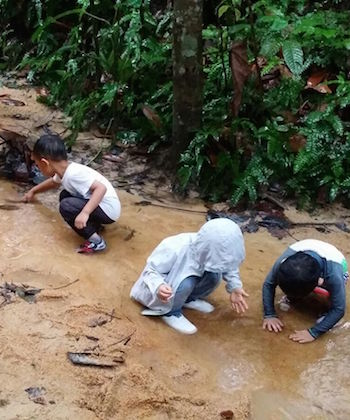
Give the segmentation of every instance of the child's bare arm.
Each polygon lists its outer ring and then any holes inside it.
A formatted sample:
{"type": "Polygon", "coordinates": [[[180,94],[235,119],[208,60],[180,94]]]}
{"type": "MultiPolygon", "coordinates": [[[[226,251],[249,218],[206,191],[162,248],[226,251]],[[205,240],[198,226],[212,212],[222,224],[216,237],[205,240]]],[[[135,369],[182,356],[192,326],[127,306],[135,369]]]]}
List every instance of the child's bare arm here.
{"type": "Polygon", "coordinates": [[[89,200],[82,210],[76,218],[75,223],[76,228],[81,229],[85,227],[91,213],[98,207],[104,196],[107,190],[104,184],[98,181],[96,181],[91,185],[90,190],[92,194],[89,200]]]}
{"type": "Polygon", "coordinates": [[[39,193],[47,191],[51,189],[57,188],[59,185],[58,183],[54,182],[52,178],[50,178],[32,188],[24,195],[22,200],[25,202],[29,202],[33,200],[34,196],[39,193]]]}

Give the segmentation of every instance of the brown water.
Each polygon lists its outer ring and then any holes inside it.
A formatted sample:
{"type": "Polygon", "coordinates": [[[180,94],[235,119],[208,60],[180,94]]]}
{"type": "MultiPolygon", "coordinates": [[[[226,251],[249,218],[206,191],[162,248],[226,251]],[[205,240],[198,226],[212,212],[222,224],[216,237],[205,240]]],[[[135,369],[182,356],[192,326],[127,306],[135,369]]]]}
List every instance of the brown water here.
{"type": "MultiPolygon", "coordinates": [[[[311,344],[299,345],[287,339],[291,331],[312,325],[316,315],[313,311],[282,313],[286,326],[282,334],[267,333],[261,329],[261,285],[272,263],[293,240],[289,237],[280,241],[263,230],[255,234],[245,234],[247,256],[241,271],[246,291],[250,294],[248,312],[242,316],[233,314],[224,287],[220,287],[209,299],[216,307],[215,312],[208,315],[187,311],[188,318],[198,327],[198,333],[192,336],[183,336],[168,328],[159,320],[141,317],[139,305],[129,300],[129,291],[140,272],[149,253],[164,237],[181,232],[196,231],[204,221],[204,215],[154,207],[141,207],[134,204],[141,199],[120,191],[123,213],[119,223],[106,228],[107,253],[87,257],[73,252],[80,240],[63,222],[53,207],[57,198],[53,196],[44,204],[19,204],[17,210],[0,210],[1,253],[0,268],[4,280],[45,288],[35,305],[19,299],[14,303],[0,308],[1,383],[0,396],[0,418],[43,418],[67,419],[124,418],[220,418],[221,410],[233,410],[237,418],[272,419],[350,419],[350,342],[348,313],[341,325],[311,344]],[[72,366],[65,358],[66,351],[80,346],[87,330],[109,348],[123,335],[132,334],[130,342],[122,348],[126,355],[126,364],[114,371],[72,366]],[[93,330],[85,325],[87,319],[103,309],[109,312],[113,308],[120,319],[93,330]],[[54,403],[41,406],[30,401],[23,389],[30,386],[43,386],[54,403]],[[77,283],[61,289],[54,289],[78,279],[77,283]]],[[[349,235],[337,230],[327,234],[305,229],[292,232],[299,239],[311,237],[330,242],[341,249],[348,258],[349,235]]],[[[0,182],[0,204],[19,196],[12,185],[0,182]]],[[[184,208],[204,210],[201,204],[182,204],[184,208]]],[[[294,212],[292,217],[301,219],[309,216],[294,212]]],[[[85,339],[83,347],[92,344],[85,339]]]]}

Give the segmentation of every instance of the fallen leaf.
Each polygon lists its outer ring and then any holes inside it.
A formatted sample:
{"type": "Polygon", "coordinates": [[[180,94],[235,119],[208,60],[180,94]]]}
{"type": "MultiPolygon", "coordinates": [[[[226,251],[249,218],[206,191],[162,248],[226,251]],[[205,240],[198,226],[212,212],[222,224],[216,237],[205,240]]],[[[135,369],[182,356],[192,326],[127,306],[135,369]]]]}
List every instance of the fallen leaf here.
{"type": "Polygon", "coordinates": [[[121,356],[117,357],[113,357],[101,355],[96,356],[89,353],[83,353],[67,352],[68,359],[74,364],[81,365],[98,367],[105,368],[110,368],[117,367],[118,363],[122,363],[126,360],[121,356]]]}
{"type": "Polygon", "coordinates": [[[233,82],[234,88],[234,97],[231,104],[232,111],[234,116],[238,115],[239,110],[242,98],[243,90],[244,85],[247,79],[251,72],[251,69],[248,63],[247,52],[247,45],[243,42],[236,42],[232,44],[230,51],[230,64],[233,82]]]}
{"type": "Polygon", "coordinates": [[[324,94],[328,93],[332,93],[332,91],[326,83],[320,83],[326,81],[328,74],[325,70],[324,70],[313,73],[308,79],[305,88],[306,89],[312,89],[320,93],[324,94]]]}
{"type": "Polygon", "coordinates": [[[324,70],[320,71],[318,71],[310,75],[310,76],[307,81],[307,86],[310,87],[314,87],[321,83],[321,82],[325,80],[328,75],[328,73],[324,70]]]}
{"type": "Polygon", "coordinates": [[[12,98],[7,94],[3,94],[1,95],[0,96],[0,101],[4,104],[10,106],[25,106],[25,103],[22,101],[17,100],[12,98]]]}
{"type": "Polygon", "coordinates": [[[143,113],[149,121],[151,121],[155,127],[159,129],[161,126],[161,120],[158,114],[150,107],[146,105],[143,105],[142,107],[142,111],[143,113]]]}

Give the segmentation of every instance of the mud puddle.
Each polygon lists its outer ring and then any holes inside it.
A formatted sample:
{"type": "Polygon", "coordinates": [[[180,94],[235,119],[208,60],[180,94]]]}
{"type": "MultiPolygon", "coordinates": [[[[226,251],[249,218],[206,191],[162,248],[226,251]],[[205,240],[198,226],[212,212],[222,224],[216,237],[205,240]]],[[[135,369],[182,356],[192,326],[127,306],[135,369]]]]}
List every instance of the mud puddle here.
{"type": "MultiPolygon", "coordinates": [[[[148,418],[152,419],[193,418],[221,419],[221,412],[233,412],[236,419],[348,419],[350,415],[350,354],[348,350],[350,343],[348,313],[340,327],[310,345],[298,345],[287,339],[289,332],[313,324],[314,314],[307,312],[282,314],[287,327],[281,336],[261,330],[261,285],[272,263],[293,239],[289,237],[279,240],[262,230],[255,234],[245,234],[247,257],[240,271],[249,297],[250,310],[243,316],[235,315],[230,308],[223,285],[209,298],[216,308],[214,314],[206,315],[187,311],[187,317],[198,326],[198,334],[189,337],[180,335],[166,327],[158,320],[140,316],[140,306],[129,299],[129,291],[140,272],[148,255],[161,239],[175,233],[197,230],[204,221],[204,215],[156,207],[134,205],[142,199],[119,190],[124,213],[117,224],[107,227],[105,237],[109,248],[104,254],[89,256],[79,255],[74,252],[80,240],[63,222],[54,207],[57,197],[53,195],[45,197],[46,204],[17,204],[18,209],[0,211],[0,226],[2,249],[0,258],[2,282],[24,283],[42,289],[35,303],[30,304],[20,298],[0,309],[1,382],[0,399],[0,418],[71,419],[105,419],[148,418]],[[123,354],[125,362],[112,369],[75,366],[67,358],[67,351],[80,352],[87,350],[110,356],[123,354]],[[45,388],[45,404],[35,404],[24,390],[31,387],[45,388]],[[91,328],[91,319],[113,315],[106,323],[91,328]]],[[[342,249],[348,259],[349,235],[336,229],[327,235],[312,229],[300,229],[292,232],[299,239],[312,237],[330,242],[342,249]]],[[[16,187],[0,182],[0,202],[19,197],[16,187]]],[[[205,211],[200,203],[182,204],[188,209],[205,211]]],[[[293,219],[305,220],[310,216],[293,212],[293,219]]]]}

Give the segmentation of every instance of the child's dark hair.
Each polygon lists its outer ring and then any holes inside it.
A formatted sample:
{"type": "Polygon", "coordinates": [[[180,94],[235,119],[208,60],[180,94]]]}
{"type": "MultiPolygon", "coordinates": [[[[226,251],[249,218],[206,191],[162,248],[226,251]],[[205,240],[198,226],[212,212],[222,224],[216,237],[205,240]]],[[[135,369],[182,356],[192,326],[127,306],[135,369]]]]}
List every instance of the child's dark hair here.
{"type": "Polygon", "coordinates": [[[33,155],[39,158],[45,158],[50,160],[55,161],[67,160],[67,153],[65,145],[62,139],[58,135],[50,134],[45,134],[40,137],[37,141],[34,146],[33,155]]]}
{"type": "Polygon", "coordinates": [[[285,259],[280,265],[277,271],[276,276],[277,283],[286,295],[292,297],[303,297],[311,293],[318,284],[318,280],[321,274],[321,268],[317,260],[311,256],[303,252],[298,252],[293,255],[285,259]]]}

